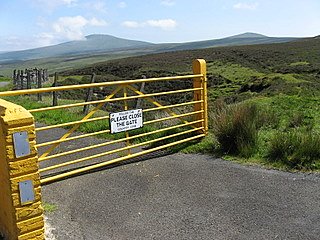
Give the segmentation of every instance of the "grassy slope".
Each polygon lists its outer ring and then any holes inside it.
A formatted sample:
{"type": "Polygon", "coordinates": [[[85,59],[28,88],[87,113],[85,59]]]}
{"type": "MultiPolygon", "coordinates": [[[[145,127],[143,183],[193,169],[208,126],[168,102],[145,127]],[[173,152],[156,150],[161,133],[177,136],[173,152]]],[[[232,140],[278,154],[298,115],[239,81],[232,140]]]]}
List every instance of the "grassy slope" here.
{"type": "Polygon", "coordinates": [[[12,79],[7,77],[1,76],[0,77],[0,82],[10,82],[11,80],[12,79]]]}
{"type": "Polygon", "coordinates": [[[38,59],[18,62],[14,63],[2,64],[0,67],[0,74],[7,76],[11,76],[13,69],[19,69],[34,68],[35,66],[41,68],[45,68],[49,70],[49,74],[53,74],[55,72],[63,71],[87,66],[89,64],[101,62],[108,60],[122,58],[131,56],[147,54],[149,51],[144,52],[132,50],[133,51],[129,51],[123,52],[124,51],[115,52],[108,54],[85,55],[76,56],[72,57],[61,57],[38,59]]]}

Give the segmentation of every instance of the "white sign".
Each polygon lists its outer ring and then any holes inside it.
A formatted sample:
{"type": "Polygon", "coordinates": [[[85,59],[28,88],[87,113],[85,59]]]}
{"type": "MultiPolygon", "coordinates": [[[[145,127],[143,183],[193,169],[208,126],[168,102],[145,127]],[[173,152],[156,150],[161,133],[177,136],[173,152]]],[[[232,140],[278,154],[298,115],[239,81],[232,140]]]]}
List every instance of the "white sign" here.
{"type": "Polygon", "coordinates": [[[143,114],[142,109],[133,109],[135,110],[131,110],[120,112],[114,113],[110,113],[110,132],[112,133],[116,133],[135,129],[143,127],[143,114]]]}

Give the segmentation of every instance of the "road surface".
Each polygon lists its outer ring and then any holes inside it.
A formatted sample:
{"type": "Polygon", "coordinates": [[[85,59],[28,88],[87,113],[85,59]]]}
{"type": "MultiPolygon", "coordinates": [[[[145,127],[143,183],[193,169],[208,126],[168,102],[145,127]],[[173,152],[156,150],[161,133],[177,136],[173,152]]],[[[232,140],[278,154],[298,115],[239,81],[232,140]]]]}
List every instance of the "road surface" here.
{"type": "Polygon", "coordinates": [[[290,173],[247,166],[215,158],[207,155],[189,154],[173,154],[111,168],[53,183],[43,187],[43,200],[47,203],[54,205],[58,208],[51,213],[47,213],[48,221],[54,229],[52,233],[56,239],[93,240],[135,240],[152,239],[156,240],[239,239],[294,239],[313,240],[320,239],[320,177],[316,174],[290,173]]]}

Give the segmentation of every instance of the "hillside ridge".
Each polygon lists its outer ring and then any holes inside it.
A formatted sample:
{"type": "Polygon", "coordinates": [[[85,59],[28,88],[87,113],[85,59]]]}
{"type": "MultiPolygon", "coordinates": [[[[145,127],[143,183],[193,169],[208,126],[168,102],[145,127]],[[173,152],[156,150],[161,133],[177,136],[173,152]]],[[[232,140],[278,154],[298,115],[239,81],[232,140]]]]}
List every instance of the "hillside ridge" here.
{"type": "Polygon", "coordinates": [[[298,38],[279,38],[269,37],[255,33],[248,32],[245,33],[219,39],[180,43],[175,43],[157,44],[143,41],[126,39],[104,34],[93,34],[86,36],[84,40],[71,41],[50,46],[11,52],[0,53],[0,63],[7,63],[19,61],[64,56],[73,56],[86,54],[109,53],[114,53],[118,51],[132,51],[142,52],[148,50],[149,53],[156,52],[161,52],[181,50],[189,50],[221,46],[227,46],[246,45],[268,43],[290,42],[298,38]]]}

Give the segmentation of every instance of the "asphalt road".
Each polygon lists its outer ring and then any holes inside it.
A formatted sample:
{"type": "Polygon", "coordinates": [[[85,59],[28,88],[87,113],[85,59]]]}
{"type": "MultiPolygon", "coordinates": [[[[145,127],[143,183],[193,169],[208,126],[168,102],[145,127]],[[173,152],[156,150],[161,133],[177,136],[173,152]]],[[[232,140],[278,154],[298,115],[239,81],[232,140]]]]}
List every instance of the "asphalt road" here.
{"type": "Polygon", "coordinates": [[[245,166],[204,155],[173,154],[133,163],[67,179],[43,187],[43,198],[45,202],[56,205],[58,209],[47,215],[49,223],[54,227],[53,233],[56,239],[95,240],[101,239],[110,240],[139,240],[145,239],[170,240],[193,239],[300,239],[305,240],[320,239],[320,176],[315,174],[290,173],[245,166]]]}

